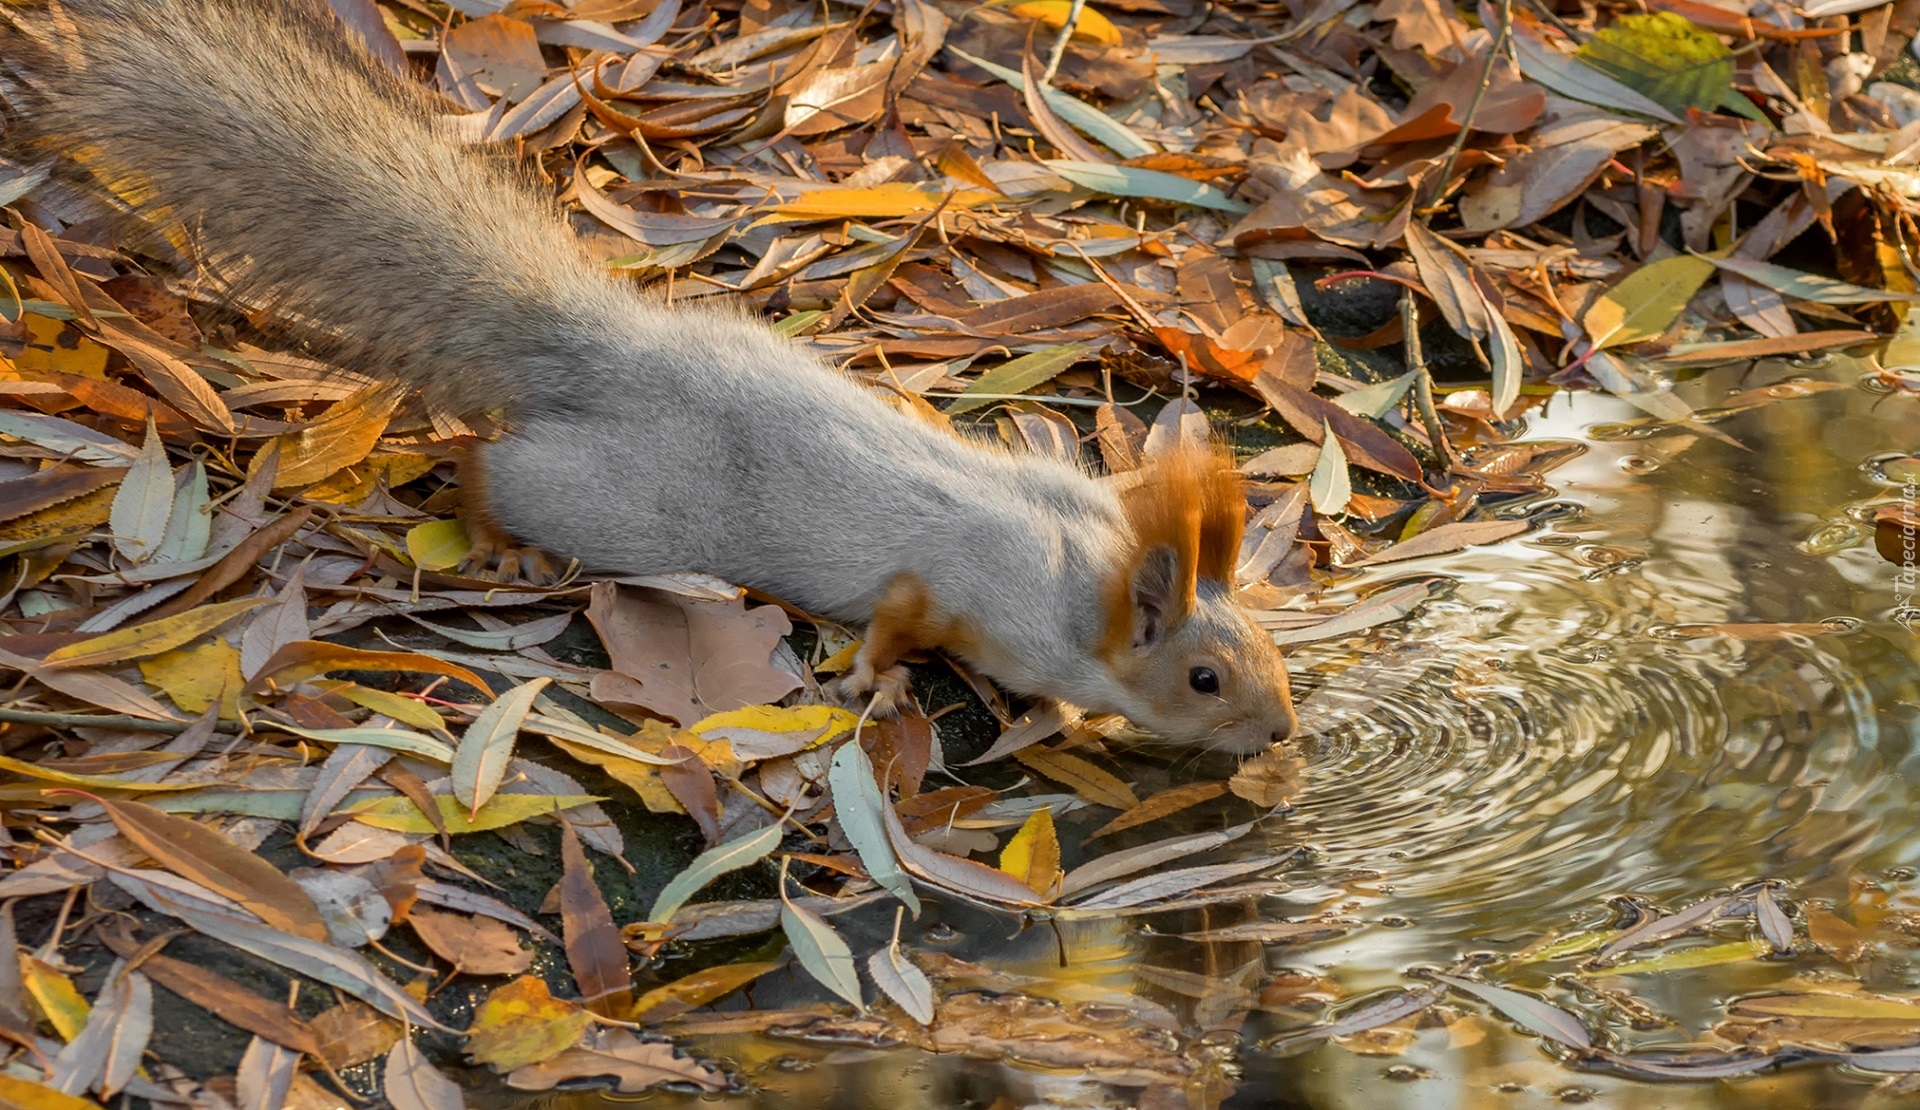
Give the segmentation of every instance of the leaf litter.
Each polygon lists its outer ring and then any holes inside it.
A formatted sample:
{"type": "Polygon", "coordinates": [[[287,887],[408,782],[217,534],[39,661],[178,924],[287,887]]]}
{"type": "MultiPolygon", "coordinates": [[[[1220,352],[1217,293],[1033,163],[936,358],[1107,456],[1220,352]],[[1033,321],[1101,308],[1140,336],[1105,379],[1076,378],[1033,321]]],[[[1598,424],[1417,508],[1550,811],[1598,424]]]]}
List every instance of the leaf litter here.
{"type": "MultiPolygon", "coordinates": [[[[50,1066],[45,1083],[5,1076],[8,1101],[50,1106],[159,1089],[133,1066],[149,1043],[151,982],[257,1038],[216,1088],[271,1102],[352,1061],[381,1060],[389,1103],[441,1108],[465,1097],[406,1028],[433,1029],[440,991],[470,992],[467,1056],[522,1091],[579,1081],[722,1091],[734,1078],[618,1021],[694,1030],[706,1008],[793,964],[862,1012],[770,1011],[729,1021],[1190,1084],[1206,1054],[1143,1044],[1055,1008],[1047,984],[962,967],[901,937],[856,951],[862,906],[955,898],[1024,920],[1178,911],[1279,889],[1288,858],[1213,853],[1313,783],[1292,751],[1149,792],[1115,721],[1069,719],[975,685],[973,737],[923,716],[860,724],[821,691],[848,631],[697,575],[551,583],[479,559],[453,486],[463,425],[394,390],[277,347],[34,192],[0,245],[0,619],[17,683],[3,707],[10,897],[43,928],[72,896],[147,915],[78,929],[0,979],[0,1037],[50,1066]],[[161,948],[185,928],[358,998],[359,1048],[342,1055],[346,1007],[305,1011],[161,948]],[[628,887],[631,815],[654,828],[697,819],[710,848],[628,887]],[[729,962],[667,978],[655,957],[723,938],[782,934],[791,959],[729,962]],[[548,858],[551,904],[493,887],[473,842],[548,858]],[[922,787],[981,754],[980,785],[922,787]],[[527,968],[556,965],[558,998],[527,968]],[[1226,832],[1165,836],[1159,822],[1226,832]]],[[[1703,427],[1668,387],[1677,367],[1852,347],[1887,332],[1914,294],[1910,92],[1858,80],[1907,48],[1915,28],[1872,0],[1766,8],[1767,20],[1704,6],[1469,8],[1422,0],[1216,9],[1174,0],[969,5],[917,0],[827,10],[781,0],[640,3],[432,16],[414,3],[375,3],[361,33],[451,100],[545,173],[607,264],[677,300],[725,301],[755,312],[919,414],[1123,473],[1194,424],[1228,428],[1251,481],[1241,595],[1283,642],[1354,636],[1413,611],[1425,586],[1344,606],[1340,589],[1361,569],[1513,539],[1530,524],[1494,513],[1568,455],[1502,445],[1558,389],[1613,391],[1671,426],[1703,427]],[[1876,252],[1839,253],[1821,273],[1787,243],[1836,234],[1836,221],[1874,228],[1876,252]],[[1382,288],[1400,311],[1357,321],[1339,297],[1382,288]],[[1837,16],[1876,30],[1870,55],[1814,22],[1837,16]]],[[[1710,1077],[1811,1057],[1878,1072],[1913,1071],[1914,1001],[1828,988],[1731,1002],[1716,1052],[1665,1054],[1596,1047],[1577,1000],[1552,1002],[1529,968],[1574,960],[1564,983],[1615,984],[1705,964],[1805,954],[1858,962],[1884,943],[1884,916],[1800,903],[1766,883],[1479,971],[1463,969],[1277,1042],[1361,1034],[1464,993],[1592,1065],[1652,1078],[1710,1077]]],[[[1332,914],[1181,932],[1192,943],[1302,944],[1355,925],[1332,914]]],[[[1730,397],[1727,412],[1811,394],[1785,382],[1730,397]]],[[[1255,1004],[1221,979],[1197,994],[1255,1004]]]]}

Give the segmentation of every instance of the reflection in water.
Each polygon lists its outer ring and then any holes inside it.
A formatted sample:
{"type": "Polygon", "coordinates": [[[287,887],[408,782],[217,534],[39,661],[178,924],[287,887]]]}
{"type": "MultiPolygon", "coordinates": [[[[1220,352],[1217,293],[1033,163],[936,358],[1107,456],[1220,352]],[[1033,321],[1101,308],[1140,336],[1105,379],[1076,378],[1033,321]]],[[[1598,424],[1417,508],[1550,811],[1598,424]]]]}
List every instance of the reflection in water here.
{"type": "MultiPolygon", "coordinates": [[[[1350,583],[1354,597],[1399,584],[1438,578],[1433,598],[1410,620],[1362,638],[1295,649],[1310,783],[1295,812],[1235,846],[1248,854],[1311,848],[1285,894],[1183,913],[1032,928],[1010,939],[1006,921],[942,909],[960,937],[949,953],[1050,985],[1027,990],[1209,1044],[1185,1091],[1103,1087],[1080,1076],[871,1047],[710,1038],[700,1048],[735,1061],[758,1092],[718,1104],[776,1106],[1114,1105],[1195,1106],[1224,1094],[1230,1107],[1511,1107],[1572,1104],[1690,1107],[1858,1105],[1870,1082],[1821,1066],[1725,1083],[1654,1086],[1560,1067],[1541,1045],[1478,1007],[1440,1007],[1423,1026],[1277,1056],[1245,1047],[1326,1015],[1328,1001],[1406,984],[1410,967],[1447,967],[1476,950],[1510,955],[1538,936],[1616,921],[1608,900],[1628,896],[1671,907],[1760,878],[1782,879],[1793,898],[1845,900],[1862,878],[1884,886],[1893,907],[1920,908],[1909,869],[1920,862],[1912,815],[1920,806],[1920,670],[1915,636],[1895,622],[1894,570],[1872,551],[1871,510],[1900,492],[1886,461],[1920,449],[1918,401],[1861,390],[1857,363],[1715,371],[1679,390],[1700,407],[1796,373],[1846,387],[1723,413],[1689,428],[1650,427],[1624,402],[1598,395],[1556,396],[1532,435],[1586,441],[1589,451],[1554,472],[1554,502],[1510,507],[1548,523],[1512,543],[1377,570],[1350,583]],[[1364,923],[1342,936],[1290,946],[1195,942],[1177,934],[1323,911],[1364,923]]],[[[1687,971],[1600,980],[1580,998],[1590,1024],[1620,1047],[1687,1044],[1705,1030],[1725,997],[1780,982],[1807,963],[1752,961],[1687,971]]],[[[1877,989],[1912,989],[1920,970],[1895,956],[1868,972],[1877,989]]],[[[549,1101],[598,1105],[605,1095],[551,1097],[549,1101]]],[[[1143,769],[1179,782],[1144,756],[1143,769]]]]}

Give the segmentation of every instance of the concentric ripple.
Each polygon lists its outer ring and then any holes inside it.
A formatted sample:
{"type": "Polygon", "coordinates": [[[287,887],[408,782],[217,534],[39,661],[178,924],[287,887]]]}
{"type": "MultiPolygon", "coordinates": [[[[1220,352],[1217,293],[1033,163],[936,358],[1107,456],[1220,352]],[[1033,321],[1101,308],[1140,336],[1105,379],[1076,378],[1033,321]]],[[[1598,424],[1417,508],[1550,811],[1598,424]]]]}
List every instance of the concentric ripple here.
{"type": "MultiPolygon", "coordinates": [[[[1883,737],[1880,719],[1898,708],[1910,671],[1885,665],[1913,651],[1893,622],[1849,616],[1875,611],[1860,570],[1791,552],[1800,530],[1763,495],[1770,477],[1706,471],[1705,460],[1750,461],[1717,448],[1675,467],[1621,467],[1620,459],[1647,451],[1647,436],[1606,443],[1555,475],[1575,510],[1525,539],[1421,564],[1445,585],[1414,619],[1364,645],[1316,645],[1294,651],[1310,787],[1275,840],[1314,848],[1314,863],[1293,897],[1413,926],[1369,945],[1382,962],[1446,961],[1490,938],[1531,935],[1593,913],[1614,894],[1683,898],[1766,875],[1816,890],[1859,866],[1909,863],[1916,849],[1889,824],[1920,801],[1898,770],[1914,743],[1910,728],[1883,737]],[[1705,482],[1745,484],[1756,500],[1706,501],[1692,494],[1705,482]]],[[[1366,593],[1404,583],[1404,573],[1359,584],[1366,593]]]]}

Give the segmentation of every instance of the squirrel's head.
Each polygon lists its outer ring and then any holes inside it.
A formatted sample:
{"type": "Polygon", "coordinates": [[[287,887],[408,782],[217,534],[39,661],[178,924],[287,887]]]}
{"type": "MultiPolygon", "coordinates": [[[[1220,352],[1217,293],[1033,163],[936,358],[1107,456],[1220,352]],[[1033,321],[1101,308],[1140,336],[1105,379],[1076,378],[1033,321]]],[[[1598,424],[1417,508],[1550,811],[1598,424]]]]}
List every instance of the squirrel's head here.
{"type": "Polygon", "coordinates": [[[1241,481],[1225,451],[1187,447],[1151,460],[1122,498],[1130,533],[1130,549],[1106,586],[1102,654],[1127,702],[1115,707],[1138,725],[1174,743],[1240,754],[1255,753],[1289,737],[1296,726],[1285,665],[1271,638],[1232,597],[1232,578],[1244,527],[1245,503],[1241,481]]]}

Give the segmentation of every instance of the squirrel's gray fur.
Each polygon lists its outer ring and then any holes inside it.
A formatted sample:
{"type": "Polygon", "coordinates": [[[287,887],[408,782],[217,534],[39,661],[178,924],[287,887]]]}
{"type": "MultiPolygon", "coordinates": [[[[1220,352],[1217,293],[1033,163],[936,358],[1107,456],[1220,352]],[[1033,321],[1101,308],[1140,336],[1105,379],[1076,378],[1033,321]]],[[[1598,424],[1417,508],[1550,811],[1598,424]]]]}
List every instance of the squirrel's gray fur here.
{"type": "Polygon", "coordinates": [[[408,382],[454,412],[506,411],[511,430],[484,452],[491,515],[512,534],[598,569],[627,573],[704,572],[765,591],[832,618],[862,622],[899,575],[917,575],[943,614],[961,616],[981,634],[973,662],[1011,690],[1123,715],[1176,741],[1251,752],[1292,728],[1283,669],[1269,639],[1221,591],[1204,589],[1189,618],[1134,647],[1131,662],[1102,658],[1103,585],[1126,570],[1134,541],[1119,499],[1108,487],[1065,463],[976,445],[912,418],[742,315],[664,307],[586,257],[550,200],[535,194],[502,153],[456,142],[428,94],[378,66],[318,0],[49,0],[6,7],[0,48],[15,152],[54,154],[149,225],[184,229],[198,263],[247,304],[265,304],[348,367],[408,382]],[[1203,657],[1234,685],[1201,705],[1182,700],[1190,661],[1203,657]]]}

